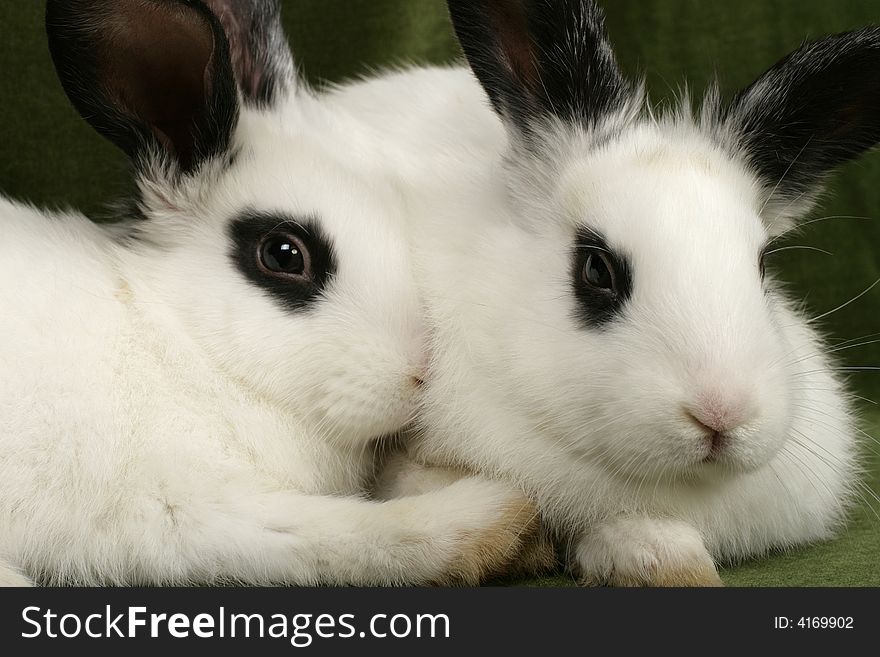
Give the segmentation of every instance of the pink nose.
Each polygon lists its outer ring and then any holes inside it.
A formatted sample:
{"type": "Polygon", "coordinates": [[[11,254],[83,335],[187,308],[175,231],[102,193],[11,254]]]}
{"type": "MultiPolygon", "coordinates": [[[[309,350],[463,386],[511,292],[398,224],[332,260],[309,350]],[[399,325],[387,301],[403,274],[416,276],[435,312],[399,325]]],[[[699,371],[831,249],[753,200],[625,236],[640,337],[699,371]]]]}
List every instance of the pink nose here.
{"type": "Polygon", "coordinates": [[[731,431],[747,423],[751,418],[752,414],[748,404],[743,397],[737,397],[723,398],[719,395],[704,395],[697,403],[684,409],[688,416],[711,432],[721,434],[731,431]]]}

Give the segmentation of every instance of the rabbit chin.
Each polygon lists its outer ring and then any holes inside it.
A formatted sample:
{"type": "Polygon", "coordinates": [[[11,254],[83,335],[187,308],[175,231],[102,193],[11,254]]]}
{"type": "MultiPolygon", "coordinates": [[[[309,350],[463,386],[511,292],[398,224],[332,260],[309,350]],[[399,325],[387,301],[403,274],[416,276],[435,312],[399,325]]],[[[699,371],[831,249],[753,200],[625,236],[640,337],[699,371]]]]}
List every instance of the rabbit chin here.
{"type": "Polygon", "coordinates": [[[703,486],[714,483],[723,483],[768,467],[787,442],[788,429],[785,422],[781,420],[775,423],[765,422],[758,426],[740,428],[724,436],[716,445],[708,444],[706,436],[692,430],[688,431],[675,430],[634,436],[630,430],[627,441],[636,449],[627,449],[619,440],[609,439],[598,450],[594,445],[575,449],[578,458],[594,462],[610,477],[627,486],[646,489],[650,494],[651,487],[662,484],[669,486],[703,486]]]}

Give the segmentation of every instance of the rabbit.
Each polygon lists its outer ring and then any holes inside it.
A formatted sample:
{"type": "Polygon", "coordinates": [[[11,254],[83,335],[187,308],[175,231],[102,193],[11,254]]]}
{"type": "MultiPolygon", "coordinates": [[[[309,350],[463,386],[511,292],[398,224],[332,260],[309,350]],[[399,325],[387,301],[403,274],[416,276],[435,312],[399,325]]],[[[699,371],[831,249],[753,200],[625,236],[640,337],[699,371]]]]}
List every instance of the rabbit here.
{"type": "Polygon", "coordinates": [[[420,463],[453,466],[508,480],[526,489],[564,545],[567,560],[584,584],[628,586],[720,586],[718,565],[830,538],[843,527],[850,504],[859,494],[862,451],[854,407],[815,323],[786,294],[765,259],[770,246],[815,206],[827,176],[838,166],[860,156],[880,142],[880,27],[869,27],[802,45],[725,103],[715,86],[695,113],[687,97],[669,113],[647,112],[643,86],[626,78],[616,62],[599,6],[585,0],[448,0],[449,11],[466,57],[508,132],[509,148],[495,163],[475,156],[414,219],[413,256],[431,338],[430,362],[417,437],[407,450],[420,463]]]}
{"type": "Polygon", "coordinates": [[[0,528],[0,585],[259,584],[474,584],[505,566],[535,527],[535,511],[516,487],[475,476],[463,476],[422,494],[381,502],[366,499],[381,441],[410,424],[423,386],[425,338],[405,230],[409,192],[381,161],[395,158],[395,145],[328,96],[315,94],[300,82],[280,24],[278,0],[241,2],[182,0],[48,0],[46,19],[51,53],[67,96],[94,129],[130,155],[137,193],[112,226],[95,224],[78,212],[44,210],[0,199],[0,528]]]}

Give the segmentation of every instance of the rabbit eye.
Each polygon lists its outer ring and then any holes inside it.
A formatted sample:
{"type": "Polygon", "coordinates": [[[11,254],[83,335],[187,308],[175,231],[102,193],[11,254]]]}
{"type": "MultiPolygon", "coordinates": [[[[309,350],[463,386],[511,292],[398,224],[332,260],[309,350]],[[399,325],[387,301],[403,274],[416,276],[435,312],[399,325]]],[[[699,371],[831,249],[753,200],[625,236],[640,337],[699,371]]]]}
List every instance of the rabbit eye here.
{"type": "Polygon", "coordinates": [[[615,251],[601,234],[584,226],[576,233],[572,260],[571,279],[574,294],[576,318],[584,328],[601,329],[621,316],[633,290],[632,264],[625,253],[615,251]]]}
{"type": "Polygon", "coordinates": [[[259,259],[260,265],[267,273],[286,276],[301,277],[308,275],[309,260],[307,251],[299,239],[289,234],[273,234],[264,238],[259,250],[259,259]]]}
{"type": "Polygon", "coordinates": [[[595,289],[603,292],[613,294],[615,291],[615,278],[612,265],[605,254],[600,251],[596,250],[588,254],[583,269],[583,279],[586,284],[595,289]]]}
{"type": "Polygon", "coordinates": [[[229,223],[230,255],[238,271],[253,285],[274,298],[284,308],[291,311],[300,311],[319,303],[324,298],[324,291],[331,282],[337,267],[332,240],[322,229],[318,219],[307,216],[292,216],[279,212],[261,212],[247,209],[229,223]]]}

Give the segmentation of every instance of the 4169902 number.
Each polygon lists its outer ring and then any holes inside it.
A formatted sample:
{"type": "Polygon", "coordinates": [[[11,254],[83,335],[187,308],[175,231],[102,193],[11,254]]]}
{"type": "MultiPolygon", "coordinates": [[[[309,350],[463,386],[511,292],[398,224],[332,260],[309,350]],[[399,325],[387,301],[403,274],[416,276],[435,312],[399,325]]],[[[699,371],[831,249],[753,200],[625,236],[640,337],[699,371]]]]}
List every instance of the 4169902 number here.
{"type": "Polygon", "coordinates": [[[792,618],[780,616],[774,617],[774,629],[854,629],[854,621],[853,617],[831,617],[821,616],[792,618]]]}

